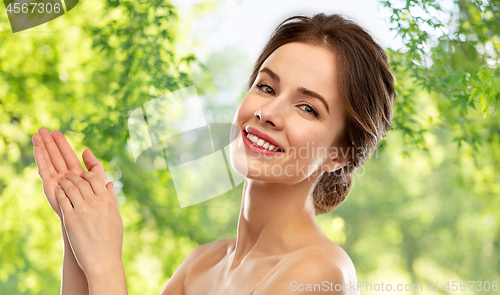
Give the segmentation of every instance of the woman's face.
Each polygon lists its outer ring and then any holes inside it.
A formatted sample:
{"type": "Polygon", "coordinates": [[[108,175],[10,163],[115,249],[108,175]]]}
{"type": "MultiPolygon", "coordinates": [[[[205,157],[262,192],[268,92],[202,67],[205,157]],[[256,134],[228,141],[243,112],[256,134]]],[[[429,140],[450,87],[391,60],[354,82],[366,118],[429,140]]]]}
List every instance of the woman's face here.
{"type": "Polygon", "coordinates": [[[337,83],[338,75],[334,53],[324,47],[303,43],[296,42],[285,44],[274,51],[265,61],[261,67],[254,83],[238,108],[232,124],[239,128],[232,136],[238,136],[231,144],[231,164],[236,171],[245,177],[258,180],[292,184],[326,171],[334,171],[344,165],[345,161],[337,142],[340,133],[344,126],[344,118],[341,108],[337,83]],[[284,152],[269,152],[271,144],[283,148],[284,152]],[[248,131],[258,137],[247,139],[248,131]],[[256,140],[256,145],[251,144],[256,140]]]}

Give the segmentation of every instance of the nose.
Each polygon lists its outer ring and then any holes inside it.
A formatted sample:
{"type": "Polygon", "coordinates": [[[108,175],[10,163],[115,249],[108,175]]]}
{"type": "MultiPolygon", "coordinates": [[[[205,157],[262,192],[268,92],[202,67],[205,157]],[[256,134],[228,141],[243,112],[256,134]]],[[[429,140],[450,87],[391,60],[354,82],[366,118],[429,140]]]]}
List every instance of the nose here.
{"type": "Polygon", "coordinates": [[[283,114],[284,106],[278,104],[276,98],[274,101],[267,104],[258,109],[254,114],[258,119],[262,123],[271,125],[276,129],[281,129],[284,123],[283,120],[283,114]]]}

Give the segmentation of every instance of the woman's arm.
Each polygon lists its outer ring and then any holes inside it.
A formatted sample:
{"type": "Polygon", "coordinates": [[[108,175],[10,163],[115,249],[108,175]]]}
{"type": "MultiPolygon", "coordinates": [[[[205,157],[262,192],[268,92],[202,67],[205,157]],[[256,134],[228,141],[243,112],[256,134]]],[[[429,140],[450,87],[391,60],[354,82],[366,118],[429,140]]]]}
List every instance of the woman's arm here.
{"type": "Polygon", "coordinates": [[[112,183],[104,185],[97,174],[92,172],[83,172],[80,176],[68,171],[59,181],[60,185],[56,189],[56,197],[61,209],[63,220],[71,246],[82,270],[86,274],[91,295],[118,294],[127,294],[127,289],[122,259],[123,223],[119,211],[118,203],[112,191],[112,183]]]}
{"type": "MultiPolygon", "coordinates": [[[[34,146],[34,156],[43,185],[43,190],[48,202],[61,221],[61,226],[64,245],[64,249],[61,290],[61,294],[66,295],[85,295],[89,294],[89,290],[86,278],[75,257],[68,239],[66,231],[64,227],[60,208],[55,195],[55,188],[57,187],[59,178],[69,170],[77,174],[84,172],[79,160],[71,147],[64,137],[59,131],[55,131],[51,134],[47,129],[42,127],[38,131],[32,138],[34,146]]],[[[94,172],[99,175],[104,184],[107,180],[102,165],[92,153],[86,150],[82,156],[87,169],[94,172]]]]}
{"type": "MultiPolygon", "coordinates": [[[[73,196],[73,200],[79,207],[73,207],[63,189],[58,189],[62,204],[57,200],[56,191],[60,179],[69,171],[75,173],[67,178],[72,179],[81,187],[85,187],[80,176],[84,172],[76,155],[62,134],[57,131],[50,133],[46,128],[40,128],[38,134],[33,135],[34,152],[39,174],[42,180],[44,192],[49,203],[60,219],[64,245],[61,295],[100,294],[127,294],[125,274],[121,258],[121,245],[122,237],[119,236],[104,242],[105,247],[95,250],[96,245],[103,245],[103,237],[113,236],[102,232],[106,228],[115,234],[123,231],[116,200],[114,196],[111,183],[106,184],[107,181],[101,164],[90,151],[85,150],[82,157],[88,170],[95,173],[102,180],[102,184],[94,182],[95,187],[105,185],[108,195],[99,200],[104,201],[95,203],[91,211],[87,205],[87,214],[80,215],[79,222],[74,209],[82,209],[81,203],[73,196]],[[85,237],[92,225],[89,221],[96,220],[99,212],[108,217],[115,217],[105,221],[115,220],[114,226],[108,227],[110,223],[100,221],[94,225],[93,238],[85,237]],[[100,255],[104,249],[103,259],[97,259],[96,263],[87,261],[100,255]],[[119,250],[108,247],[110,242],[115,244],[119,243],[119,250]],[[61,209],[60,205],[67,208],[66,215],[61,209]],[[82,254],[82,248],[90,251],[82,254]],[[67,222],[71,225],[68,231],[67,222]],[[78,261],[73,253],[77,253],[78,261]],[[67,238],[72,234],[73,238],[67,238]],[[83,234],[83,240],[79,237],[83,234]]],[[[183,284],[187,273],[193,261],[202,253],[205,246],[202,245],[193,251],[182,263],[163,290],[161,294],[178,295],[183,294],[183,284]]],[[[71,186],[71,182],[66,182],[66,187],[71,186]]],[[[102,198],[105,191],[100,191],[102,198]]],[[[91,181],[86,181],[87,186],[91,181]]]]}
{"type": "Polygon", "coordinates": [[[107,295],[111,294],[116,295],[127,295],[126,279],[123,265],[121,260],[120,260],[113,264],[108,264],[106,268],[102,268],[98,270],[94,270],[93,272],[88,272],[87,276],[90,287],[90,295],[107,295]]]}
{"type": "Polygon", "coordinates": [[[89,289],[86,276],[85,275],[78,264],[70,245],[63,223],[61,222],[62,233],[64,244],[63,264],[62,269],[61,295],[89,295],[89,289]]]}

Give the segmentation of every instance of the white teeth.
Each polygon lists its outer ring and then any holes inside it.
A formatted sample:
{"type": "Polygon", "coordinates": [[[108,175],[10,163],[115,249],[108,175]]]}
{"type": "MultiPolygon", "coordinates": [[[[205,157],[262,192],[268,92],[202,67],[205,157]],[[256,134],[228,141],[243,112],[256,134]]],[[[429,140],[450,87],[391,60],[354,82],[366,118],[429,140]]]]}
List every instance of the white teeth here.
{"type": "Polygon", "coordinates": [[[251,141],[253,145],[272,151],[278,151],[281,149],[278,147],[276,147],[268,142],[252,134],[248,133],[247,134],[247,138],[251,141]]]}

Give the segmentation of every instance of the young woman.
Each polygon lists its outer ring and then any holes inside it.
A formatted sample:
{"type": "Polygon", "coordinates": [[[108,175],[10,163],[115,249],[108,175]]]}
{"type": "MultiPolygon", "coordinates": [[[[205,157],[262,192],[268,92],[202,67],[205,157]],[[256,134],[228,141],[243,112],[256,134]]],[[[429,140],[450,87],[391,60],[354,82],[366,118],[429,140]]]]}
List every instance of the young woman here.
{"type": "MultiPolygon", "coordinates": [[[[160,294],[322,294],[326,293],[357,294],[355,269],[348,255],[337,245],[327,238],[316,222],[315,215],[331,211],[343,202],[351,188],[353,171],[364,163],[390,127],[395,94],[393,78],[388,68],[384,51],[365,30],[341,16],[319,14],[312,17],[296,16],[283,21],[274,32],[257,61],[249,81],[249,90],[235,114],[232,136],[236,138],[231,145],[231,164],[236,171],[246,177],[244,185],[236,239],[219,241],[199,246],[182,263],[160,294]]],[[[61,220],[65,246],[61,294],[126,294],[126,281],[121,258],[123,226],[111,183],[107,183],[101,164],[87,149],[82,156],[89,172],[84,172],[75,154],[61,133],[40,128],[39,133],[33,136],[34,152],[46,197],[61,220]]]]}

